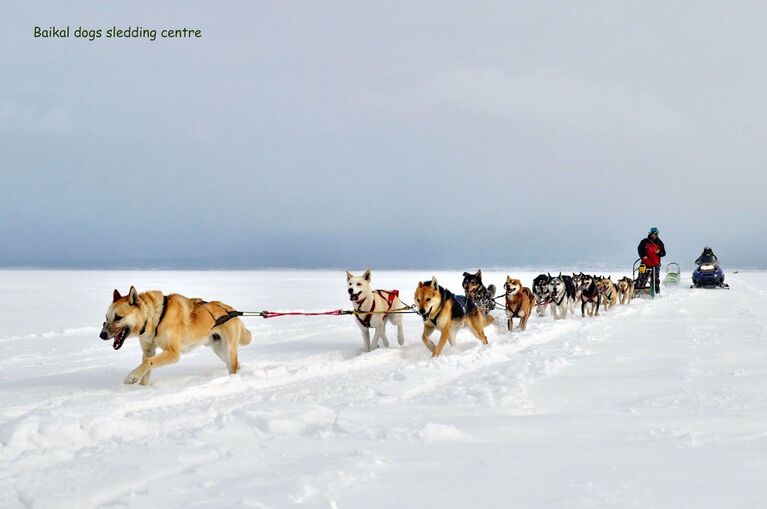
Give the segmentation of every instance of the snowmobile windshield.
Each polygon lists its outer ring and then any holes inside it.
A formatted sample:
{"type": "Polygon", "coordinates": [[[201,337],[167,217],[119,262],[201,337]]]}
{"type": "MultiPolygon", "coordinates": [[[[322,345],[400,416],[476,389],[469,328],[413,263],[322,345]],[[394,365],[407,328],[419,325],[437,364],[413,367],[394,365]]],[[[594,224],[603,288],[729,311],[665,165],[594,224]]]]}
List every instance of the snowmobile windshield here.
{"type": "MultiPolygon", "coordinates": [[[[696,264],[702,268],[709,268],[703,266],[710,266],[708,265],[714,266],[718,265],[718,260],[716,256],[712,255],[702,255],[696,260],[696,264]]],[[[709,267],[712,269],[715,267],[709,267]]]]}

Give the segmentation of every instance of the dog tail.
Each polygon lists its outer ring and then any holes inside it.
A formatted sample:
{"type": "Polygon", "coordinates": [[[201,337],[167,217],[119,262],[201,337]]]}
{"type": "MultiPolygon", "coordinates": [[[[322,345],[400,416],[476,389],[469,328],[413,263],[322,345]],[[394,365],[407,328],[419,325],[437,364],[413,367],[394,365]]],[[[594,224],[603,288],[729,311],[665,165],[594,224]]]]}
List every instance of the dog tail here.
{"type": "Polygon", "coordinates": [[[241,327],[239,339],[239,344],[243,346],[251,343],[252,337],[252,333],[241,323],[241,327]]]}

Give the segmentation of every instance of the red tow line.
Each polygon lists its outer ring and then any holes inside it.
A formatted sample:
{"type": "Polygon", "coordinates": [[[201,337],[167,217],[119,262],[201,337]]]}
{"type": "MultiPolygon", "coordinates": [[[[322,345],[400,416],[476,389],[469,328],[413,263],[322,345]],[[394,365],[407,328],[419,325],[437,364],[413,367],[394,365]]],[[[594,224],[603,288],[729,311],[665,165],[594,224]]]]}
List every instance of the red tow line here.
{"type": "Polygon", "coordinates": [[[390,308],[385,311],[375,311],[372,309],[366,312],[362,312],[354,310],[344,310],[340,309],[318,312],[300,312],[296,311],[288,312],[261,311],[257,312],[251,311],[231,311],[216,319],[214,326],[218,326],[235,317],[255,317],[270,318],[286,316],[330,316],[353,315],[364,315],[396,313],[414,313],[411,306],[406,306],[401,309],[391,310],[391,307],[394,301],[399,295],[398,290],[387,291],[377,290],[378,293],[382,292],[388,294],[385,298],[388,302],[390,308]]]}

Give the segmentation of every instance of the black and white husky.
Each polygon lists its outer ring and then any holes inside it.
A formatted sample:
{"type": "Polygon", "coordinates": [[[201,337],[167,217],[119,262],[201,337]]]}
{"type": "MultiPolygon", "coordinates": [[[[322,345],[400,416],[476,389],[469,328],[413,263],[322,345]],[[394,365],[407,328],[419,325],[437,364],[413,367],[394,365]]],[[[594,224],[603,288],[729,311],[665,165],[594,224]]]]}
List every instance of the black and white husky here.
{"type": "Polygon", "coordinates": [[[543,316],[550,302],[551,296],[549,285],[551,279],[550,275],[544,274],[539,274],[533,281],[533,286],[532,290],[535,298],[535,306],[536,312],[539,316],[543,316]]]}
{"type": "Polygon", "coordinates": [[[568,276],[564,276],[560,273],[557,277],[550,277],[549,285],[552,315],[555,320],[567,318],[568,309],[574,313],[574,308],[575,290],[572,279],[568,276]]]}

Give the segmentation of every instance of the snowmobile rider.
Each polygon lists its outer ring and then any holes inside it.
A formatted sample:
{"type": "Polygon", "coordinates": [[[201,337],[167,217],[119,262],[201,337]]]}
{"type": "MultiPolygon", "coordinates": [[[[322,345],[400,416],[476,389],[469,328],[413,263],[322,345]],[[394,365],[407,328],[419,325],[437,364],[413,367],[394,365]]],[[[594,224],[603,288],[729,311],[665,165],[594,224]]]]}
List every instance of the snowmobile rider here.
{"type": "Polygon", "coordinates": [[[713,252],[712,248],[708,247],[704,247],[702,254],[696,259],[695,264],[698,266],[705,264],[709,264],[718,265],[718,258],[713,252]]]}
{"type": "MultiPolygon", "coordinates": [[[[638,246],[638,254],[642,259],[642,261],[648,269],[655,268],[654,285],[656,294],[660,292],[660,274],[661,258],[666,255],[665,247],[663,242],[659,237],[659,229],[654,226],[651,227],[647,237],[641,240],[638,246]]],[[[647,272],[642,279],[642,285],[646,281],[647,272]]]]}

